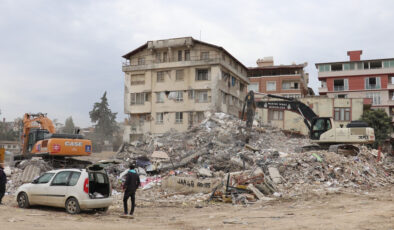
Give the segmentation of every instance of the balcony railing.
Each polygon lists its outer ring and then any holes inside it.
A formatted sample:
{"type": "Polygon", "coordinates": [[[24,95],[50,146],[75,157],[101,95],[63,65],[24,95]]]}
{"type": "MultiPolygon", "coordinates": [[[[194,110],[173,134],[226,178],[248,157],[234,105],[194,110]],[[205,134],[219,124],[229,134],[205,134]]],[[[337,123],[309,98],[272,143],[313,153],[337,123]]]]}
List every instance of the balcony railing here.
{"type": "Polygon", "coordinates": [[[373,84],[375,85],[371,84],[367,84],[366,87],[366,89],[380,89],[381,88],[380,85],[373,84]]]}
{"type": "MultiPolygon", "coordinates": [[[[124,62],[122,62],[123,69],[131,67],[132,68],[136,67],[136,68],[140,67],[144,68],[150,65],[169,63],[173,63],[192,62],[200,62],[197,64],[210,63],[218,63],[220,62],[231,67],[233,71],[237,72],[241,75],[246,75],[246,71],[243,71],[241,65],[240,65],[234,61],[229,62],[230,59],[228,57],[224,59],[222,56],[218,55],[209,55],[208,57],[196,56],[190,56],[190,57],[186,59],[182,56],[182,60],[168,58],[164,60],[163,59],[147,60],[130,63],[129,59],[124,62]]],[[[151,56],[145,56],[148,57],[153,57],[151,56]]],[[[192,64],[194,63],[189,63],[192,64]]]]}
{"type": "Polygon", "coordinates": [[[343,86],[334,86],[334,91],[344,91],[345,89],[345,87],[343,86]]]}
{"type": "MultiPolygon", "coordinates": [[[[136,63],[131,64],[129,60],[127,60],[121,64],[123,65],[121,66],[137,66],[153,64],[166,63],[180,62],[189,61],[207,61],[207,62],[224,60],[221,56],[217,55],[210,55],[207,57],[195,56],[191,56],[186,59],[183,56],[181,60],[178,60],[178,58],[172,59],[172,58],[148,60],[142,61],[140,61],[136,63]]],[[[148,56],[146,57],[150,57],[152,56],[148,56]]]]}

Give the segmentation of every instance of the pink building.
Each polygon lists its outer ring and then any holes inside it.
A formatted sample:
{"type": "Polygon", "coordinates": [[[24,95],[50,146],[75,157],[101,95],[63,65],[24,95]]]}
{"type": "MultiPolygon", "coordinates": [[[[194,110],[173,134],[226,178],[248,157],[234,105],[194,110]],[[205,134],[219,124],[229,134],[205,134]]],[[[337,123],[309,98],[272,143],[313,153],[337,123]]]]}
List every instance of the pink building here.
{"type": "Polygon", "coordinates": [[[394,58],[382,59],[361,60],[362,50],[355,51],[348,51],[349,61],[342,61],[322,63],[317,63],[315,64],[318,71],[318,78],[321,82],[321,86],[319,89],[319,95],[326,95],[330,98],[366,98],[366,104],[368,100],[372,102],[372,109],[384,109],[392,118],[393,123],[394,121],[394,58]]]}

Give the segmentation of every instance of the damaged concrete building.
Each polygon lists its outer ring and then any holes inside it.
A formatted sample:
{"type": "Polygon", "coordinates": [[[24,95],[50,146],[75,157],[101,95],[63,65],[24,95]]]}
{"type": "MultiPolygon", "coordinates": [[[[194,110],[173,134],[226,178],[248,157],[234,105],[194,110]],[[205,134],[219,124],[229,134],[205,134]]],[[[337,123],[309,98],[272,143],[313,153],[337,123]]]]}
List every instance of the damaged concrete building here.
{"type": "Polygon", "coordinates": [[[129,115],[124,134],[124,142],[130,142],[138,139],[145,133],[160,134],[172,130],[185,131],[194,124],[203,120],[205,111],[222,112],[238,116],[242,109],[243,101],[247,93],[247,86],[249,82],[247,75],[247,68],[227,51],[222,47],[207,43],[188,37],[150,41],[123,56],[126,60],[122,68],[125,75],[124,112],[129,115]]]}
{"type": "Polygon", "coordinates": [[[257,60],[257,67],[250,67],[248,70],[248,76],[251,82],[247,89],[257,92],[279,95],[284,97],[295,98],[301,98],[307,95],[314,95],[313,91],[309,88],[308,90],[309,74],[305,72],[304,68],[308,65],[306,62],[302,64],[280,65],[274,65],[274,61],[273,57],[265,57],[265,58],[257,60]]]}

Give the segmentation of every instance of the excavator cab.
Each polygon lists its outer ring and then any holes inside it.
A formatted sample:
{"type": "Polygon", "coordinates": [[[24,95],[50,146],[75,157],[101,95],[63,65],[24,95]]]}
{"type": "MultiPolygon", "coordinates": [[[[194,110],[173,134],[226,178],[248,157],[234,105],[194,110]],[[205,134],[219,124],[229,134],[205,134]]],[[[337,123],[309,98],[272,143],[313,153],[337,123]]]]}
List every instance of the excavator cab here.
{"type": "Polygon", "coordinates": [[[44,129],[31,129],[29,133],[28,142],[28,147],[27,145],[28,151],[29,152],[31,152],[33,147],[37,141],[44,140],[45,134],[49,134],[49,131],[44,129]]]}
{"type": "Polygon", "coordinates": [[[325,117],[318,117],[314,119],[313,118],[310,133],[310,138],[313,140],[320,140],[320,136],[324,133],[332,128],[331,118],[325,117]]]}

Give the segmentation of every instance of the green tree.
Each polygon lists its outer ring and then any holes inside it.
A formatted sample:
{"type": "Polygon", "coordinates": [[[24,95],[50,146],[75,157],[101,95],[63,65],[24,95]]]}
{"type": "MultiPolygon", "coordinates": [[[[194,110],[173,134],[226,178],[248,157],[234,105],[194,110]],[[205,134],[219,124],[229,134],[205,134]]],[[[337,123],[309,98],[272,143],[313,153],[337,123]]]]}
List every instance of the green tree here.
{"type": "Polygon", "coordinates": [[[89,112],[90,117],[92,122],[95,123],[95,131],[98,135],[101,140],[108,140],[112,141],[113,137],[113,135],[118,129],[118,127],[116,121],[115,121],[117,113],[112,113],[112,112],[109,108],[108,101],[106,95],[106,91],[103,96],[101,98],[101,102],[96,102],[93,107],[93,110],[89,112]]]}
{"type": "Polygon", "coordinates": [[[375,142],[373,145],[374,149],[375,148],[382,144],[384,140],[386,140],[391,132],[392,128],[391,123],[391,119],[383,109],[380,109],[376,110],[368,110],[364,111],[364,112],[360,120],[361,120],[368,123],[374,130],[375,136],[375,142]]]}
{"type": "Polygon", "coordinates": [[[75,129],[75,126],[72,118],[71,116],[69,117],[65,120],[65,125],[63,129],[63,133],[69,134],[73,134],[75,129]]]}

